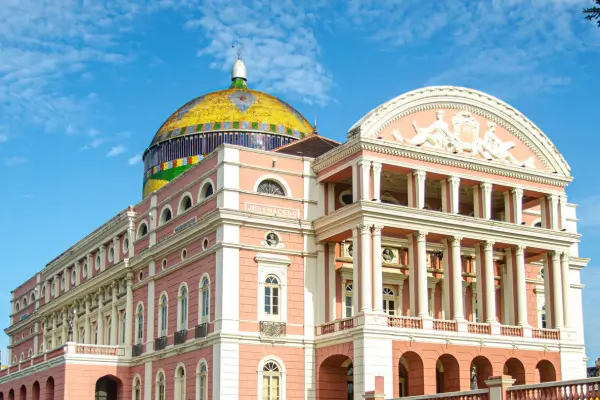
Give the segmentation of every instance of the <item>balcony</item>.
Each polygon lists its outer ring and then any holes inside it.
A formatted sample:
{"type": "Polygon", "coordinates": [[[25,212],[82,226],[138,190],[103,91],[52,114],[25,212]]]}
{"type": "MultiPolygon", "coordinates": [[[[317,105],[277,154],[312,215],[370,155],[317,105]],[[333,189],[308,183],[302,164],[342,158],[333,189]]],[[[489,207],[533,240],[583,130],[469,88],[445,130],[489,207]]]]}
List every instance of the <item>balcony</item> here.
{"type": "Polygon", "coordinates": [[[140,356],[143,352],[143,346],[140,342],[140,344],[136,344],[132,346],[132,357],[136,357],[140,356]]]}
{"type": "Polygon", "coordinates": [[[175,333],[174,338],[174,344],[177,345],[185,343],[187,339],[187,329],[183,329],[175,333]]]}
{"type": "Polygon", "coordinates": [[[161,336],[163,337],[156,338],[154,342],[154,349],[158,351],[158,350],[162,350],[166,348],[167,342],[167,337],[165,336],[161,336]]]}
{"type": "Polygon", "coordinates": [[[277,337],[284,337],[286,334],[286,323],[284,322],[264,321],[260,321],[260,335],[263,336],[276,338],[277,337]]]}
{"type": "Polygon", "coordinates": [[[196,339],[200,338],[204,338],[207,336],[208,332],[208,323],[204,323],[197,325],[195,328],[195,337],[196,339]]]}

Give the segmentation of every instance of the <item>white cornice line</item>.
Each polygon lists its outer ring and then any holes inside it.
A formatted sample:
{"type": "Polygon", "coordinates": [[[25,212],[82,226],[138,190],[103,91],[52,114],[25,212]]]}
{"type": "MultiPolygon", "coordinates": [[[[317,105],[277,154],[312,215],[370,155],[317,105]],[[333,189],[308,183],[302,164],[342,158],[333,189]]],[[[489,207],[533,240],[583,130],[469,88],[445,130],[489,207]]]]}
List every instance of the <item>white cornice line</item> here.
{"type": "Polygon", "coordinates": [[[381,105],[368,113],[353,126],[348,133],[349,137],[357,134],[376,137],[379,132],[393,120],[417,111],[428,109],[443,108],[465,109],[480,114],[504,127],[526,144],[544,162],[559,173],[565,176],[570,176],[570,167],[554,145],[538,126],[513,107],[502,101],[485,93],[471,89],[452,86],[433,86],[419,89],[403,94],[381,105]]]}

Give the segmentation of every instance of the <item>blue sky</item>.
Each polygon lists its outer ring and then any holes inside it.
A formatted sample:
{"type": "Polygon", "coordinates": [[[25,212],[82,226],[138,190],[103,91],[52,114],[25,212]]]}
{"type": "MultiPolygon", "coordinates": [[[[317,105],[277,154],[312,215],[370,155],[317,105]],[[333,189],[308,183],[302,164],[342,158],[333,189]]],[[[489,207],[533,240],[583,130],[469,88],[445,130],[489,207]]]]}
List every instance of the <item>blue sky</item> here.
{"type": "MultiPolygon", "coordinates": [[[[417,0],[290,1],[242,0],[158,0],[143,2],[124,0],[3,0],[0,9],[0,167],[4,172],[4,191],[0,199],[4,229],[1,243],[0,318],[7,326],[10,291],[71,245],[119,211],[141,199],[142,171],[140,156],[163,121],[182,104],[199,95],[228,86],[236,32],[241,34],[251,87],[273,93],[297,107],[311,121],[317,119],[321,134],[342,141],[348,128],[373,107],[408,90],[432,84],[464,85],[488,92],[516,106],[543,129],[570,163],[575,179],[568,191],[570,201],[580,204],[581,256],[594,257],[594,245],[600,238],[600,187],[597,182],[597,151],[600,147],[598,112],[600,85],[600,29],[581,18],[580,10],[592,0],[501,0],[424,2],[417,0]]],[[[600,303],[600,271],[594,259],[582,274],[589,359],[600,357],[600,343],[589,340],[600,327],[600,316],[596,305],[600,303]]],[[[0,334],[0,349],[5,347],[8,339],[0,334]]]]}

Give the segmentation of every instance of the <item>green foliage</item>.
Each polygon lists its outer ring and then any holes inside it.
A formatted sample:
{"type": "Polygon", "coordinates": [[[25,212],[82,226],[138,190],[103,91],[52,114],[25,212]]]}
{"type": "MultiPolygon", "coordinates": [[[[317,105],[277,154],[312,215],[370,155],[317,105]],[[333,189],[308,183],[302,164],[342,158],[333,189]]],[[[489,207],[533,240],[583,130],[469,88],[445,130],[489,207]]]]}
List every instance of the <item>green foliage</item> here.
{"type": "Polygon", "coordinates": [[[600,26],[600,0],[594,0],[594,2],[597,6],[589,8],[583,9],[582,13],[585,15],[585,19],[589,20],[590,21],[596,21],[598,25],[599,28],[600,26]]]}

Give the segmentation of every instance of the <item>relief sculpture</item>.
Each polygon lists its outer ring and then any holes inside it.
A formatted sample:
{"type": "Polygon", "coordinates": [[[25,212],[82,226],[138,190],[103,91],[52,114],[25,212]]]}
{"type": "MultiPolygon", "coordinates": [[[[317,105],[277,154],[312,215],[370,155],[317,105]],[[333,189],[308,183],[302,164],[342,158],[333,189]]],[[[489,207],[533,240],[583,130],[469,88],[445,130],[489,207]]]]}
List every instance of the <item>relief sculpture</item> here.
{"type": "Polygon", "coordinates": [[[452,130],[444,120],[445,110],[437,110],[436,115],[436,120],[427,127],[419,127],[415,120],[412,124],[416,136],[406,140],[397,129],[393,131],[392,135],[397,141],[408,144],[447,151],[457,154],[469,154],[474,156],[478,155],[490,161],[499,161],[513,165],[531,168],[536,168],[533,156],[524,161],[517,160],[510,152],[517,145],[511,141],[502,142],[495,133],[496,126],[495,122],[487,121],[487,131],[480,138],[480,124],[469,111],[461,111],[456,113],[452,119],[452,130]]]}

